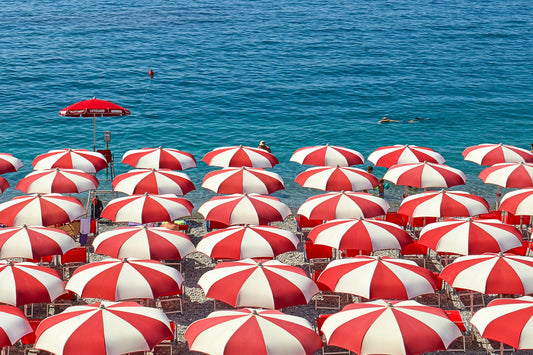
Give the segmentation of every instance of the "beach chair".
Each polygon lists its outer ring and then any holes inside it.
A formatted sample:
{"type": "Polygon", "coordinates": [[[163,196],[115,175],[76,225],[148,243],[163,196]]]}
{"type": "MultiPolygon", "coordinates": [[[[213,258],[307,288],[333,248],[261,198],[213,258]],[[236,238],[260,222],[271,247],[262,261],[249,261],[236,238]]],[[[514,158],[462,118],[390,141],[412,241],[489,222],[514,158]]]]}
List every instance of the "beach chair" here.
{"type": "Polygon", "coordinates": [[[402,227],[406,227],[409,221],[409,217],[405,215],[395,212],[388,212],[385,216],[384,220],[398,225],[402,227]]]}
{"type": "Polygon", "coordinates": [[[25,259],[25,261],[34,263],[38,264],[42,266],[49,266],[53,261],[54,256],[50,255],[51,256],[44,256],[40,258],[30,259],[25,259]]]}
{"type": "Polygon", "coordinates": [[[341,258],[348,258],[357,256],[362,255],[370,256],[372,252],[370,251],[358,249],[343,249],[345,250],[341,250],[341,258]]]}
{"type": "Polygon", "coordinates": [[[320,291],[321,292],[314,296],[314,302],[315,310],[320,309],[327,309],[340,310],[341,306],[341,295],[337,294],[332,291],[325,285],[317,281],[318,278],[322,271],[317,269],[312,275],[312,279],[317,285],[320,291]]]}
{"type": "Polygon", "coordinates": [[[182,292],[182,288],[180,288],[179,293],[174,295],[163,296],[158,299],[158,303],[165,314],[174,314],[178,313],[183,314],[183,305],[181,296],[182,292]]]}
{"type": "Polygon", "coordinates": [[[304,216],[300,215],[296,215],[295,218],[297,229],[298,232],[302,232],[302,231],[310,229],[323,223],[323,221],[321,220],[312,220],[308,219],[304,216]]]}
{"type": "Polygon", "coordinates": [[[206,220],[206,229],[208,232],[214,230],[220,229],[224,229],[229,227],[229,225],[221,222],[206,220]]]}
{"type": "Polygon", "coordinates": [[[528,256],[530,253],[531,245],[531,241],[523,240],[522,242],[522,246],[506,251],[505,253],[509,253],[518,255],[523,256],[528,256]]]}
{"type": "Polygon", "coordinates": [[[321,337],[324,344],[324,345],[321,349],[321,351],[323,355],[334,354],[350,354],[352,353],[348,350],[342,349],[340,348],[327,345],[325,339],[324,335],[321,330],[322,326],[325,321],[332,314],[323,314],[318,316],[315,320],[315,325],[316,331],[321,337]]]}
{"type": "Polygon", "coordinates": [[[20,339],[20,342],[22,346],[23,352],[24,354],[28,354],[29,352],[36,353],[33,351],[36,338],[35,332],[38,326],[43,320],[44,319],[28,319],[28,321],[33,331],[31,333],[27,334],[20,339]]]}
{"type": "Polygon", "coordinates": [[[84,247],[77,247],[70,250],[61,256],[60,261],[62,269],[63,280],[68,280],[71,274],[71,270],[75,269],[84,264],[87,263],[88,258],[87,257],[87,249],[84,247]]]}
{"type": "Polygon", "coordinates": [[[76,302],[77,298],[76,294],[72,291],[68,290],[65,290],[65,293],[61,295],[47,305],[47,314],[49,315],[53,315],[60,312],[58,312],[56,307],[67,307],[71,306],[76,302]]]}
{"type": "Polygon", "coordinates": [[[476,219],[494,219],[502,221],[502,211],[496,210],[494,211],[490,211],[487,213],[483,213],[474,218],[476,219]]]}
{"type": "Polygon", "coordinates": [[[468,328],[468,324],[463,318],[459,310],[445,310],[445,312],[453,323],[458,327],[461,332],[462,336],[458,339],[451,343],[447,350],[447,351],[452,352],[466,352],[466,338],[472,336],[468,328]]]}
{"type": "Polygon", "coordinates": [[[400,255],[404,258],[409,260],[413,260],[417,262],[422,261],[424,267],[426,267],[426,261],[428,257],[428,247],[422,245],[415,241],[415,242],[407,245],[400,250],[400,255]]]}
{"type": "Polygon", "coordinates": [[[305,257],[309,264],[309,273],[313,274],[315,270],[322,270],[333,257],[332,247],[327,246],[314,244],[311,240],[306,240],[304,247],[305,257]]]}

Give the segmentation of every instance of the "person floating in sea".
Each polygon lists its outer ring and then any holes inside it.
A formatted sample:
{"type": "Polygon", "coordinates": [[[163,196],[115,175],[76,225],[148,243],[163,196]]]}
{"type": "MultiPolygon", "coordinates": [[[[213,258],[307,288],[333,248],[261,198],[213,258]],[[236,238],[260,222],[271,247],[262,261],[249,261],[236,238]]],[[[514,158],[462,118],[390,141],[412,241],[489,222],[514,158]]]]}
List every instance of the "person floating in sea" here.
{"type": "Polygon", "coordinates": [[[258,148],[261,149],[262,149],[269,152],[270,153],[271,153],[271,149],[270,148],[266,143],[265,141],[260,141],[258,148]]]}
{"type": "Polygon", "coordinates": [[[530,150],[533,154],[533,144],[531,144],[531,148],[530,150]]]}
{"type": "Polygon", "coordinates": [[[385,123],[400,122],[397,120],[392,120],[390,119],[386,116],[385,116],[379,121],[377,122],[380,123],[385,123]]]}

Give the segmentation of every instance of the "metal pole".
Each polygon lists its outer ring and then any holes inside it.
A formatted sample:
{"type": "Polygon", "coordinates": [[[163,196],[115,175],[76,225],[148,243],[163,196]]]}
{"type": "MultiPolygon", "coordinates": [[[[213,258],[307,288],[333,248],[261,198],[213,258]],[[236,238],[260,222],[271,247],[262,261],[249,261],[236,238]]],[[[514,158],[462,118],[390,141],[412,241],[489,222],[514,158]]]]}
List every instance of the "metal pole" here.
{"type": "Polygon", "coordinates": [[[93,114],[93,151],[96,151],[95,140],[96,140],[95,127],[96,114],[93,114]]]}

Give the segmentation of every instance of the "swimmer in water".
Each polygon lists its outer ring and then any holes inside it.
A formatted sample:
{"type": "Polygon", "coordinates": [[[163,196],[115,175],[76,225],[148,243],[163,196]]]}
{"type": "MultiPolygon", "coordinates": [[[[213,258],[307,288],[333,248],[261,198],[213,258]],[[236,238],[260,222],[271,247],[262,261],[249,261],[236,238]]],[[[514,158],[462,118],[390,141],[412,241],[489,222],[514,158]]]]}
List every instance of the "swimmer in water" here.
{"type": "Polygon", "coordinates": [[[386,116],[385,116],[379,121],[377,122],[380,123],[384,123],[399,122],[398,120],[392,120],[390,119],[386,116]]]}

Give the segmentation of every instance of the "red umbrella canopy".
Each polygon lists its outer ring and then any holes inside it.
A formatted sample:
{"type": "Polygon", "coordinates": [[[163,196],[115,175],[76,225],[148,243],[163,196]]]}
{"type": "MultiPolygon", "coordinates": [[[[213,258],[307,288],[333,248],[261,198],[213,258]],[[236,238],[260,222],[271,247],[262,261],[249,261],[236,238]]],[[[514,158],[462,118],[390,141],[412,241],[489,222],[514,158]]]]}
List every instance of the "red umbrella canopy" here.
{"type": "Polygon", "coordinates": [[[242,167],[240,168],[226,168],[210,172],[203,179],[202,187],[221,194],[249,193],[268,194],[285,188],[283,180],[279,174],[259,168],[254,168],[242,167]]]}
{"type": "Polygon", "coordinates": [[[317,167],[308,169],[297,176],[295,182],[304,187],[312,188],[327,191],[358,191],[372,189],[378,185],[378,179],[373,175],[364,170],[355,168],[336,166],[338,167],[317,167]]]}
{"type": "Polygon", "coordinates": [[[499,209],[500,210],[509,212],[515,215],[533,215],[533,188],[527,188],[509,192],[503,196],[499,209]]]}
{"type": "Polygon", "coordinates": [[[508,188],[522,188],[533,187],[533,164],[530,164],[521,162],[519,163],[506,163],[496,164],[483,170],[478,176],[486,183],[508,188]]]}
{"type": "Polygon", "coordinates": [[[490,208],[488,203],[484,198],[461,191],[449,191],[443,190],[441,191],[431,191],[409,196],[403,200],[398,210],[398,213],[414,217],[466,217],[473,216],[488,212],[490,208]]]}
{"type": "Polygon", "coordinates": [[[95,173],[109,166],[103,154],[83,149],[61,149],[59,150],[52,150],[44,154],[37,156],[33,161],[33,170],[42,170],[58,168],[65,169],[78,169],[88,173],[95,173]]]}
{"type": "Polygon", "coordinates": [[[386,167],[388,168],[394,165],[398,164],[417,163],[426,161],[433,163],[441,164],[445,162],[445,160],[441,155],[430,148],[414,146],[415,145],[395,145],[393,146],[389,146],[381,147],[369,155],[368,160],[375,164],[377,166],[386,167]]]}
{"type": "Polygon", "coordinates": [[[0,178],[0,193],[3,193],[6,189],[10,187],[10,185],[8,181],[5,178],[1,177],[0,178]]]}
{"type": "Polygon", "coordinates": [[[19,170],[19,168],[23,166],[23,163],[17,158],[10,154],[6,153],[0,153],[0,174],[2,174],[10,172],[15,172],[19,170]]]}
{"type": "Polygon", "coordinates": [[[52,169],[33,171],[20,180],[15,188],[26,193],[77,193],[97,189],[99,183],[96,177],[80,170],[72,169],[63,169],[57,168],[52,169]]]}
{"type": "Polygon", "coordinates": [[[154,194],[173,194],[182,196],[195,189],[194,185],[190,178],[187,174],[167,169],[135,169],[123,174],[118,175],[112,182],[114,191],[122,192],[130,195],[147,193],[154,194]]]}
{"type": "Polygon", "coordinates": [[[339,146],[331,146],[329,144],[321,146],[313,146],[300,148],[295,151],[289,160],[304,165],[329,166],[341,166],[345,167],[360,164],[364,164],[364,158],[362,154],[357,151],[339,146]]]}
{"type": "Polygon", "coordinates": [[[84,100],[70,105],[59,111],[59,116],[78,117],[88,117],[99,116],[110,117],[130,115],[130,111],[112,102],[94,98],[88,100],[84,100]]]}
{"type": "Polygon", "coordinates": [[[391,166],[384,176],[384,179],[392,182],[397,185],[411,186],[420,188],[437,187],[450,187],[458,185],[464,185],[466,181],[466,176],[462,171],[450,167],[444,164],[437,164],[426,162],[421,163],[416,163],[395,165],[391,166]]]}
{"type": "Polygon", "coordinates": [[[533,163],[533,153],[525,149],[500,143],[498,144],[482,144],[466,148],[462,153],[465,160],[471,161],[481,165],[492,165],[500,163],[521,162],[533,163]]]}
{"type": "Polygon", "coordinates": [[[159,147],[157,148],[144,148],[136,150],[130,150],[125,153],[122,159],[122,163],[138,168],[149,169],[162,169],[183,170],[196,167],[196,161],[193,155],[189,153],[170,148],[165,148],[159,147]]]}
{"type": "Polygon", "coordinates": [[[61,255],[68,251],[76,246],[75,241],[63,230],[38,226],[24,226],[20,227],[0,228],[0,258],[10,258],[17,257],[33,259],[51,255],[61,255]]]}
{"type": "Polygon", "coordinates": [[[243,146],[232,146],[228,147],[219,147],[206,154],[201,160],[210,166],[216,166],[225,168],[228,167],[240,167],[267,168],[271,168],[279,163],[278,159],[272,154],[262,149],[243,146]]]}
{"type": "Polygon", "coordinates": [[[12,306],[0,305],[0,347],[10,346],[14,344],[25,335],[33,332],[31,327],[23,312],[18,308],[12,306]]]}

